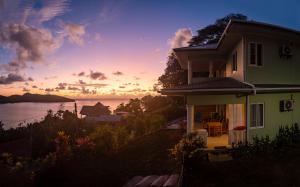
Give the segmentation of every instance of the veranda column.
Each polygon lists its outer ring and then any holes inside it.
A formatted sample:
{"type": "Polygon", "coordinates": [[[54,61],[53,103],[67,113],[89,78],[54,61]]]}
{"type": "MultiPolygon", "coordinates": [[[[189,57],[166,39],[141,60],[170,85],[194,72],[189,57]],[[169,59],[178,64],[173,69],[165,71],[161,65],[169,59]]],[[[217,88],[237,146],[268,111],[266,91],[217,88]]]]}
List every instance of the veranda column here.
{"type": "Polygon", "coordinates": [[[188,84],[192,84],[192,63],[189,59],[188,64],[188,84]]]}
{"type": "Polygon", "coordinates": [[[190,104],[186,105],[187,109],[187,134],[192,133],[194,130],[194,105],[188,105],[190,104]]]}

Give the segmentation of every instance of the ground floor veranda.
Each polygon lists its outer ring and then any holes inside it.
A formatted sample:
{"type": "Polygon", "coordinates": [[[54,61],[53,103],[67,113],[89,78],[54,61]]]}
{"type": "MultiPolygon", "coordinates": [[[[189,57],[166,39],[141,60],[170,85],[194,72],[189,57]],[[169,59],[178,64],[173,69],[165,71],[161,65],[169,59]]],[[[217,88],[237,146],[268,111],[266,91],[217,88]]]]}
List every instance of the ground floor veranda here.
{"type": "Polygon", "coordinates": [[[221,147],[219,148],[229,147],[233,144],[235,144],[246,141],[247,137],[246,129],[247,129],[247,97],[238,97],[235,95],[192,95],[187,97],[186,96],[187,110],[187,133],[197,132],[202,135],[207,148],[214,148],[221,147]]]}

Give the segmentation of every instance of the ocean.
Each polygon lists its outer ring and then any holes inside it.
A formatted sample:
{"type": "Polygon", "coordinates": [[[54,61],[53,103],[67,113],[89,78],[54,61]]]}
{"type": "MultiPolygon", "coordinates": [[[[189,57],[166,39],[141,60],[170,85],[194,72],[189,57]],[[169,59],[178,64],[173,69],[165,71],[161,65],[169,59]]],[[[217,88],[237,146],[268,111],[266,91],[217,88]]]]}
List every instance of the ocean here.
{"type": "MultiPolygon", "coordinates": [[[[37,122],[42,120],[46,115],[48,110],[53,110],[51,111],[56,112],[59,110],[65,110],[74,111],[74,102],[68,102],[46,103],[32,103],[28,102],[24,103],[16,103],[0,104],[0,121],[5,124],[4,129],[15,128],[20,125],[24,125],[28,123],[37,122]]],[[[95,105],[98,101],[107,106],[110,106],[110,110],[113,111],[119,104],[128,102],[128,99],[94,99],[92,100],[76,100],[78,113],[78,115],[83,105],[95,105]]]]}

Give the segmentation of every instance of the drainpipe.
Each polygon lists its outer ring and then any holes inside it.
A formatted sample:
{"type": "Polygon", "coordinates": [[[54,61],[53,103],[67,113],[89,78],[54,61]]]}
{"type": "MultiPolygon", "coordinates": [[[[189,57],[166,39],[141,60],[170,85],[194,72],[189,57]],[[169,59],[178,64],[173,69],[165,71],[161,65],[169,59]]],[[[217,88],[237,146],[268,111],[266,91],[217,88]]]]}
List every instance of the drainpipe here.
{"type": "MultiPolygon", "coordinates": [[[[250,135],[249,133],[250,125],[250,101],[249,94],[247,94],[246,97],[246,137],[247,143],[250,139],[250,135]]],[[[250,83],[244,82],[246,84],[250,86],[251,86],[251,87],[253,91],[252,95],[256,95],[256,90],[254,85],[250,83]]]]}

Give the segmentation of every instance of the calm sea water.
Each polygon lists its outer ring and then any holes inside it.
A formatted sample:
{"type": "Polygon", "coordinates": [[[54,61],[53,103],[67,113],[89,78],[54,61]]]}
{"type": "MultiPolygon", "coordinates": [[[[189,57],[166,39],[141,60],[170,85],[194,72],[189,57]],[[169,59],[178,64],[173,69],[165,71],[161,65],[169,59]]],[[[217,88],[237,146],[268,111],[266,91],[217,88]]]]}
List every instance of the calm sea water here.
{"type": "MultiPolygon", "coordinates": [[[[57,103],[20,103],[4,104],[0,104],[0,120],[5,124],[4,128],[6,129],[10,128],[14,128],[21,124],[22,125],[28,123],[41,121],[46,114],[49,109],[55,112],[59,110],[65,110],[74,111],[74,102],[59,102],[57,103]]],[[[95,105],[98,101],[107,106],[110,106],[110,110],[112,111],[120,104],[124,102],[125,104],[129,99],[102,99],[100,100],[76,100],[78,113],[79,113],[83,105],[95,105]]]]}

